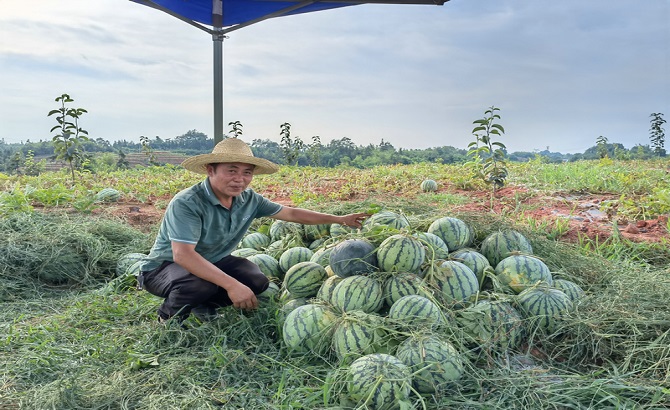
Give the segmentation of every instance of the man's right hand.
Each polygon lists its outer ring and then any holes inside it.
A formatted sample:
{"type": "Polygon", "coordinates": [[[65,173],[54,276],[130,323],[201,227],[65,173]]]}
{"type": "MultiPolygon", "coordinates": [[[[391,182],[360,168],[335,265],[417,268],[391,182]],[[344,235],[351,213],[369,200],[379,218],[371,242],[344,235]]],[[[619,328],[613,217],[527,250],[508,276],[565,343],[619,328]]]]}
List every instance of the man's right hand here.
{"type": "Polygon", "coordinates": [[[243,284],[238,282],[231,289],[227,289],[227,293],[230,299],[233,303],[234,307],[247,310],[254,309],[258,307],[258,301],[256,296],[250,288],[243,284]]]}

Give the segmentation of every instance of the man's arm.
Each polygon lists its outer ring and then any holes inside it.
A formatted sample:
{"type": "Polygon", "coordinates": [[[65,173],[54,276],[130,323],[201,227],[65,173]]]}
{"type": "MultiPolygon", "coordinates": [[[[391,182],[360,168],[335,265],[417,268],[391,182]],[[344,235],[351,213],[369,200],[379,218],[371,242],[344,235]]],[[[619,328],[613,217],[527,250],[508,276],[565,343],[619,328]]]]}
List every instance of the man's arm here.
{"type": "Polygon", "coordinates": [[[252,309],[258,307],[258,302],[256,297],[251,289],[219,269],[215,265],[208,261],[195,251],[195,245],[172,241],[172,248],[174,261],[188,271],[201,278],[217,285],[225,289],[234,306],[243,309],[252,309]]]}
{"type": "Polygon", "coordinates": [[[308,225],[325,224],[335,223],[351,227],[360,228],[364,220],[371,215],[364,213],[355,213],[341,216],[318,212],[300,208],[293,208],[284,206],[277,214],[271,216],[271,218],[278,219],[290,222],[295,222],[308,225]]]}

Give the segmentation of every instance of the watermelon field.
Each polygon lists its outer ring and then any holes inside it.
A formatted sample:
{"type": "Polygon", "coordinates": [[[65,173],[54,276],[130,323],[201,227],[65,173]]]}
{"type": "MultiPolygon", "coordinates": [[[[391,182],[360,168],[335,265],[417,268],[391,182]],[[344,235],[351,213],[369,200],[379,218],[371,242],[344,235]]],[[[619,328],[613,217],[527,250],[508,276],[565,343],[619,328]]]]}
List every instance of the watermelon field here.
{"type": "Polygon", "coordinates": [[[160,299],[135,288],[136,261],[150,250],[164,209],[174,193],[201,180],[178,166],[140,167],[125,171],[77,173],[75,181],[66,169],[34,176],[0,175],[0,409],[605,409],[670,409],[670,162],[666,159],[647,161],[619,161],[606,159],[549,165],[540,160],[509,164],[506,186],[494,192],[465,165],[424,164],[353,168],[282,167],[277,174],[255,177],[251,187],[276,202],[332,213],[368,212],[372,215],[360,230],[334,225],[305,226],[257,219],[236,253],[257,263],[272,282],[255,311],[220,308],[218,317],[207,321],[191,316],[182,324],[155,320],[160,299]]]}

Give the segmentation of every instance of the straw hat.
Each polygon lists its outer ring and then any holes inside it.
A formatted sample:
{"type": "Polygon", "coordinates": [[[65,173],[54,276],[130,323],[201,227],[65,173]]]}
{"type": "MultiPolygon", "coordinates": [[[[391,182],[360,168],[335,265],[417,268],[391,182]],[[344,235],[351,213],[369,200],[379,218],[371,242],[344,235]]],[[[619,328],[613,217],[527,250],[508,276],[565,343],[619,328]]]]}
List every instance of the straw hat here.
{"type": "Polygon", "coordinates": [[[254,174],[270,174],[276,172],[279,168],[277,164],[262,158],[255,157],[247,144],[238,138],[228,138],[216,144],[211,154],[203,154],[191,157],[183,161],[181,165],[188,170],[200,174],[207,174],[207,170],[206,165],[213,163],[228,163],[237,162],[255,165],[254,174]]]}

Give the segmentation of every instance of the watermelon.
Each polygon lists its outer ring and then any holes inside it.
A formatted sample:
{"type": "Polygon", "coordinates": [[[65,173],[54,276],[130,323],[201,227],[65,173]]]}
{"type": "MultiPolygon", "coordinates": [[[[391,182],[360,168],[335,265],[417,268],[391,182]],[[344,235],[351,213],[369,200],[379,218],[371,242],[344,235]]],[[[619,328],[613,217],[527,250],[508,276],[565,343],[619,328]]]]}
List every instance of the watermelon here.
{"type": "Polygon", "coordinates": [[[560,290],[546,286],[539,286],[524,290],[518,296],[518,303],[524,316],[532,321],[535,326],[551,334],[557,330],[567,313],[572,308],[572,303],[567,295],[560,290]]]}
{"type": "Polygon", "coordinates": [[[464,364],[460,354],[452,344],[434,335],[416,335],[408,338],[399,345],[396,352],[396,357],[409,367],[413,373],[412,384],[419,393],[434,393],[438,391],[444,391],[450,384],[462,377],[464,370],[464,364]]]}
{"type": "Polygon", "coordinates": [[[293,352],[302,353],[312,352],[320,355],[328,351],[332,340],[332,330],[337,318],[333,311],[324,306],[315,304],[306,304],[295,308],[287,315],[282,327],[282,338],[287,347],[293,352]]]}
{"type": "Polygon", "coordinates": [[[304,238],[308,241],[313,241],[317,239],[327,238],[330,234],[330,224],[318,224],[316,225],[303,225],[304,238]]]}
{"type": "Polygon", "coordinates": [[[275,301],[279,298],[280,290],[279,285],[273,282],[269,282],[268,288],[264,291],[257,295],[259,303],[268,303],[271,301],[275,301]]]}
{"type": "Polygon", "coordinates": [[[334,307],[342,312],[349,312],[355,310],[360,310],[369,313],[378,311],[383,306],[383,294],[382,287],[378,280],[368,276],[357,275],[347,277],[338,283],[333,290],[331,298],[334,307]]]}
{"type": "Polygon", "coordinates": [[[334,238],[351,234],[357,231],[357,228],[349,227],[339,224],[335,223],[330,225],[330,236],[334,238]]]}
{"type": "Polygon", "coordinates": [[[240,248],[249,248],[261,251],[268,247],[270,245],[271,241],[270,237],[260,232],[254,232],[246,235],[245,236],[240,243],[240,248]]]}
{"type": "Polygon", "coordinates": [[[452,260],[463,263],[471,269],[475,274],[481,286],[484,282],[485,275],[484,271],[488,268],[493,269],[488,259],[482,254],[471,248],[463,248],[453,252],[448,256],[452,260]]]}
{"type": "Polygon", "coordinates": [[[432,328],[446,323],[447,319],[438,305],[428,298],[420,295],[408,295],[400,298],[390,307],[388,314],[388,318],[400,328],[411,331],[418,327],[425,328],[432,328]]]}
{"type": "Polygon", "coordinates": [[[310,260],[313,255],[313,251],[305,247],[294,247],[288,249],[283,252],[279,258],[279,266],[282,271],[286,272],[293,266],[301,262],[311,261],[310,260]]]}
{"type": "Polygon", "coordinates": [[[480,253],[486,257],[491,265],[495,267],[500,261],[513,254],[521,254],[532,255],[533,251],[532,247],[528,240],[520,233],[514,230],[504,230],[491,233],[484,239],[480,247],[480,253]]]}
{"type": "Polygon", "coordinates": [[[286,296],[290,294],[286,293],[280,294],[278,299],[281,304],[281,306],[278,311],[278,322],[281,326],[286,319],[287,315],[295,309],[300,306],[308,304],[308,298],[290,298],[286,299],[286,296]]]}
{"type": "Polygon", "coordinates": [[[505,301],[498,301],[480,300],[474,305],[458,311],[456,320],[460,327],[472,340],[474,344],[482,348],[504,351],[508,349],[513,349],[519,346],[526,335],[524,323],[518,311],[509,303],[505,301]]]}
{"type": "Polygon", "coordinates": [[[118,190],[111,188],[104,188],[97,193],[95,197],[96,201],[101,202],[116,202],[120,200],[121,194],[118,190]]]}
{"type": "Polygon", "coordinates": [[[329,304],[329,305],[333,305],[333,301],[332,297],[335,287],[344,279],[336,275],[328,277],[322,284],[319,289],[316,295],[317,299],[318,299],[329,304]]]}
{"type": "Polygon", "coordinates": [[[394,356],[383,353],[374,353],[360,357],[353,362],[347,372],[347,385],[348,399],[354,402],[356,408],[379,409],[395,409],[402,403],[406,403],[405,408],[411,408],[409,397],[411,389],[411,369],[394,356]]]}
{"type": "Polygon", "coordinates": [[[325,267],[329,265],[330,261],[330,254],[334,248],[331,246],[326,247],[322,247],[314,251],[314,253],[310,259],[310,261],[318,263],[325,267]]]}
{"type": "Polygon", "coordinates": [[[303,225],[295,222],[290,222],[277,219],[273,221],[269,231],[270,237],[272,241],[275,241],[286,238],[298,238],[302,239],[304,231],[303,225]]]}
{"type": "Polygon", "coordinates": [[[584,291],[579,285],[572,281],[565,279],[555,279],[553,282],[553,287],[562,291],[567,295],[573,304],[574,304],[585,295],[584,291]]]}
{"type": "Polygon", "coordinates": [[[403,215],[394,212],[388,211],[381,211],[370,216],[365,222],[363,226],[364,230],[368,231],[372,229],[376,226],[387,227],[398,230],[405,228],[409,228],[410,224],[407,218],[403,215]]]}
{"type": "Polygon", "coordinates": [[[286,273],[284,279],[284,286],[289,293],[295,297],[311,297],[316,295],[323,283],[328,277],[327,273],[324,267],[314,262],[304,261],[306,262],[300,262],[292,266],[286,273]]]}
{"type": "Polygon", "coordinates": [[[427,180],[423,180],[420,186],[422,191],[425,192],[432,192],[437,191],[438,186],[436,181],[435,181],[431,179],[425,179],[427,180]]]}
{"type": "Polygon", "coordinates": [[[262,273],[269,278],[278,280],[283,278],[283,273],[281,269],[277,260],[271,256],[267,254],[262,253],[258,253],[247,257],[248,260],[258,265],[262,273]]]}
{"type": "Polygon", "coordinates": [[[381,243],[377,249],[377,260],[378,266],[382,271],[391,272],[413,272],[418,270],[425,260],[425,249],[419,240],[410,236],[400,234],[396,234],[387,238],[381,243]]]}
{"type": "Polygon", "coordinates": [[[454,217],[442,217],[432,222],[428,228],[427,232],[435,235],[441,238],[444,242],[449,250],[454,251],[469,246],[474,239],[474,234],[471,228],[463,221],[454,217]]]}
{"type": "Polygon", "coordinates": [[[129,267],[139,261],[144,260],[142,259],[148,255],[141,253],[134,252],[130,253],[127,253],[123,255],[118,259],[116,267],[116,276],[120,276],[124,275],[129,267]]]}
{"type": "Polygon", "coordinates": [[[520,293],[525,289],[533,286],[540,282],[545,282],[551,286],[553,282],[551,271],[543,261],[533,256],[523,255],[512,255],[502,260],[495,268],[495,275],[505,290],[509,289],[515,293],[520,293]]]}
{"type": "Polygon", "coordinates": [[[341,363],[344,363],[364,355],[374,353],[379,353],[386,336],[384,328],[383,318],[377,315],[364,313],[359,311],[353,311],[346,314],[336,325],[332,335],[333,349],[341,363]]]}
{"type": "Polygon", "coordinates": [[[432,270],[431,274],[426,276],[425,280],[430,284],[440,291],[441,300],[449,307],[456,308],[460,308],[466,305],[468,300],[479,292],[479,283],[475,274],[469,267],[460,262],[449,260],[440,263],[437,267],[432,270]]]}
{"type": "Polygon", "coordinates": [[[320,248],[326,243],[327,239],[328,238],[319,238],[309,243],[309,244],[308,248],[313,251],[315,251],[320,248]]]}
{"type": "Polygon", "coordinates": [[[419,295],[426,296],[428,291],[422,279],[419,275],[408,272],[402,272],[397,274],[389,276],[384,282],[383,288],[385,304],[390,307],[399,299],[404,296],[411,295],[419,295]]]}
{"type": "Polygon", "coordinates": [[[343,277],[370,273],[377,269],[377,259],[374,246],[365,240],[359,239],[348,239],[339,243],[334,247],[329,256],[329,264],[336,275],[343,277]]]}
{"type": "Polygon", "coordinates": [[[428,260],[445,259],[449,256],[449,250],[447,246],[441,238],[434,234],[425,232],[415,233],[414,236],[421,241],[426,250],[426,257],[428,260]]]}
{"type": "Polygon", "coordinates": [[[247,258],[253,255],[260,253],[261,252],[257,250],[252,248],[238,248],[231,252],[231,255],[244,258],[247,258]]]}

